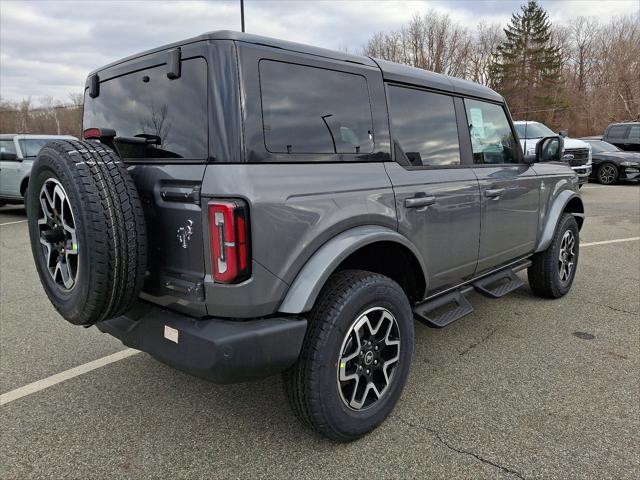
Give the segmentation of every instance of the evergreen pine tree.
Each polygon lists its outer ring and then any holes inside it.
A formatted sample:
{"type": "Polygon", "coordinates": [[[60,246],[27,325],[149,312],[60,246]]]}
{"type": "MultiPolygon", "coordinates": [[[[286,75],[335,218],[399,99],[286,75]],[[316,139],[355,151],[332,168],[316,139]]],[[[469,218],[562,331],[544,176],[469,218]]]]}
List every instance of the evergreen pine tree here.
{"type": "Polygon", "coordinates": [[[521,12],[513,14],[510,23],[505,30],[505,40],[498,46],[496,60],[491,69],[493,85],[506,99],[511,109],[518,117],[529,119],[547,117],[540,111],[551,109],[556,102],[556,93],[559,82],[561,65],[559,49],[553,45],[550,21],[546,12],[535,0],[529,0],[527,4],[521,6],[521,12]],[[525,111],[536,110],[538,114],[525,111]]]}

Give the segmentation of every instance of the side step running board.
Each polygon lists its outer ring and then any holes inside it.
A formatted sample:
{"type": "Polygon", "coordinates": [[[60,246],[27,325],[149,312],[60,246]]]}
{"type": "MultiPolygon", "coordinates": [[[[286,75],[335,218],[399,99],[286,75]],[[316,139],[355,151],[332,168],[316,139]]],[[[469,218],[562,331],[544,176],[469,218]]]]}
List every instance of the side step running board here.
{"type": "Polygon", "coordinates": [[[442,328],[475,311],[465,295],[474,289],[486,296],[492,298],[499,298],[521,287],[524,283],[515,273],[532,265],[530,260],[524,260],[514,265],[481,278],[467,285],[416,305],[413,308],[414,317],[419,321],[430,327],[442,328]]]}
{"type": "Polygon", "coordinates": [[[428,326],[439,328],[444,327],[465,316],[475,311],[465,295],[474,288],[469,286],[462,289],[456,290],[430,301],[416,305],[413,309],[414,314],[417,319],[428,326]],[[437,310],[444,310],[440,312],[434,312],[437,310]]]}
{"type": "MultiPolygon", "coordinates": [[[[524,285],[524,282],[518,277],[513,269],[505,269],[480,279],[472,283],[473,287],[480,293],[491,298],[499,298],[519,288],[524,285]]],[[[517,266],[518,270],[524,269],[531,265],[530,260],[517,266]]]]}

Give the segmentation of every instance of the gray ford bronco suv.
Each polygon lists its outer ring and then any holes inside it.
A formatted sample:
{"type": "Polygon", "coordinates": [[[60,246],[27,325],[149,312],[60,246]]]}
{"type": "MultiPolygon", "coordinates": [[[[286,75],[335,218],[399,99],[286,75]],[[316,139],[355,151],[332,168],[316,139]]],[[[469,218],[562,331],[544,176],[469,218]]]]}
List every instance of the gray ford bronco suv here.
{"type": "Polygon", "coordinates": [[[221,383],[239,382],[283,373],[285,390],[296,415],[317,432],[341,442],[361,437],[381,423],[398,401],[409,372],[414,341],[413,320],[441,328],[473,311],[467,296],[472,289],[495,299],[524,285],[516,271],[527,269],[531,290],[540,297],[556,298],[568,293],[576,272],[583,208],[576,174],[562,161],[563,139],[557,135],[540,140],[534,156],[523,156],[504,98],[485,86],[389,62],[245,34],[221,30],[126,58],[92,72],[86,82],[82,141],[54,141],[43,147],[33,168],[28,207],[32,251],[43,288],[61,315],[72,324],[96,327],[178,369],[221,383]]]}

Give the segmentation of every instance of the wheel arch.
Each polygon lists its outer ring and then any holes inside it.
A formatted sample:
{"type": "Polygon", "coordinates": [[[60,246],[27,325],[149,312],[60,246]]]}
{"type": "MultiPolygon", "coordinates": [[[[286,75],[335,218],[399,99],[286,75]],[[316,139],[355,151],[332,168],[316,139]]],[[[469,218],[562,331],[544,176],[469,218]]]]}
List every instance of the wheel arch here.
{"type": "Polygon", "coordinates": [[[559,220],[564,213],[571,213],[576,219],[580,231],[584,222],[584,205],[579,194],[571,190],[564,190],[556,197],[553,204],[550,209],[539,240],[535,250],[537,252],[544,251],[549,245],[552,239],[559,220]]]}
{"type": "Polygon", "coordinates": [[[424,296],[428,279],[425,264],[418,250],[413,243],[397,232],[385,227],[372,225],[352,228],[334,237],[319,249],[306,263],[289,288],[285,297],[278,310],[283,313],[297,314],[308,311],[312,308],[320,291],[329,277],[336,271],[347,269],[363,269],[388,276],[401,285],[410,300],[419,300],[424,296]]]}
{"type": "Polygon", "coordinates": [[[25,197],[26,199],[26,192],[29,182],[29,177],[27,174],[22,180],[20,186],[20,193],[24,199],[25,197]]]}

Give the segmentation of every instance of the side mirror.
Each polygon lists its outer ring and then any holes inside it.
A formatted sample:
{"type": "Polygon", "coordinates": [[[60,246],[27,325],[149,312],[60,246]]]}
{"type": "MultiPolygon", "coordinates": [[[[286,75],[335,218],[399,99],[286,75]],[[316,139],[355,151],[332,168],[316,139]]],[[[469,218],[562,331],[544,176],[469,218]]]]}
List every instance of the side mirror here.
{"type": "Polygon", "coordinates": [[[568,135],[568,130],[565,129],[563,130],[558,131],[558,135],[560,135],[562,137],[567,137],[568,135]]]}
{"type": "Polygon", "coordinates": [[[541,139],[536,146],[536,161],[541,162],[558,161],[562,161],[564,150],[564,138],[561,136],[549,136],[541,139]]]}

